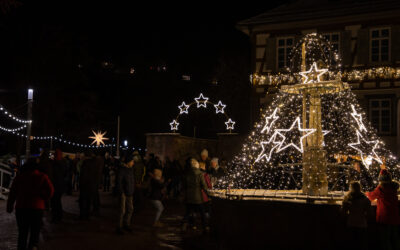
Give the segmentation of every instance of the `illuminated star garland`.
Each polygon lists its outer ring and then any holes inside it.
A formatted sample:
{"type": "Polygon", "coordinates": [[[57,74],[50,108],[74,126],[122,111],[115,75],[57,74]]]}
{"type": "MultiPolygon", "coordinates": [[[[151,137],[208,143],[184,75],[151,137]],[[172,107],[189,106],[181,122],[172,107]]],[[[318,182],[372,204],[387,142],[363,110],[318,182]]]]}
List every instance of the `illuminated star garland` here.
{"type": "Polygon", "coordinates": [[[353,112],[351,114],[355,121],[357,122],[359,131],[363,131],[367,132],[367,130],[364,124],[363,123],[362,119],[362,115],[358,113],[357,112],[355,109],[354,105],[351,105],[352,110],[353,112]]]}
{"type": "Polygon", "coordinates": [[[170,124],[172,132],[173,131],[177,131],[178,129],[179,123],[175,120],[173,120],[170,124]]]}
{"type": "Polygon", "coordinates": [[[303,83],[306,84],[310,83],[321,82],[320,77],[328,71],[328,69],[318,69],[316,62],[314,62],[309,70],[304,72],[299,72],[300,75],[304,77],[303,83]],[[318,80],[315,80],[316,79],[318,80]]]}
{"type": "Polygon", "coordinates": [[[96,144],[96,146],[100,146],[102,143],[103,147],[105,145],[104,140],[108,140],[110,139],[103,136],[108,132],[101,133],[103,132],[97,132],[97,133],[93,131],[92,131],[94,135],[95,136],[91,136],[88,138],[93,139],[93,143],[92,141],[91,146],[92,144],[96,144]]]}
{"type": "Polygon", "coordinates": [[[261,131],[261,133],[265,133],[263,132],[267,131],[267,135],[268,134],[271,128],[275,122],[279,117],[280,116],[276,116],[276,115],[278,108],[275,108],[275,109],[271,115],[265,118],[265,125],[261,131]]]}
{"type": "Polygon", "coordinates": [[[236,122],[232,121],[230,117],[229,119],[226,123],[225,121],[226,127],[226,129],[229,130],[233,130],[234,128],[234,126],[236,122]]]}
{"type": "MultiPolygon", "coordinates": [[[[275,139],[275,137],[279,134],[275,133],[274,133],[269,140],[270,141],[263,141],[260,143],[262,148],[262,150],[255,161],[255,162],[259,162],[261,159],[265,158],[267,162],[269,162],[271,158],[272,154],[275,149],[281,145],[281,142],[276,142],[275,139]],[[266,152],[268,148],[270,148],[269,152],[266,152]],[[274,144],[273,146],[269,146],[272,144],[274,144]]],[[[280,134],[279,136],[281,136],[280,134]]]]}
{"type": "Polygon", "coordinates": [[[214,106],[216,109],[216,114],[220,113],[224,113],[224,110],[226,106],[224,103],[223,105],[221,101],[219,101],[218,104],[214,105],[214,106]]]}
{"type": "Polygon", "coordinates": [[[197,108],[198,108],[202,107],[207,108],[207,105],[206,105],[208,101],[209,98],[203,96],[202,92],[199,97],[195,98],[194,98],[197,104],[197,108]]]}
{"type": "Polygon", "coordinates": [[[356,150],[357,150],[360,155],[362,161],[365,167],[369,168],[369,166],[372,162],[372,158],[381,164],[382,164],[382,162],[378,155],[376,154],[375,150],[377,147],[379,143],[379,141],[378,140],[368,141],[365,140],[362,135],[358,130],[356,130],[357,136],[357,142],[355,143],[349,143],[348,145],[352,148],[356,150]],[[360,150],[361,143],[362,141],[367,144],[370,145],[374,144],[373,145],[371,152],[371,154],[367,154],[366,160],[363,152],[361,148],[360,150]],[[361,137],[361,141],[360,139],[361,137]]]}
{"type": "Polygon", "coordinates": [[[188,110],[190,106],[191,105],[185,105],[187,104],[183,101],[181,105],[177,107],[180,109],[180,113],[178,114],[188,114],[188,110]]]}

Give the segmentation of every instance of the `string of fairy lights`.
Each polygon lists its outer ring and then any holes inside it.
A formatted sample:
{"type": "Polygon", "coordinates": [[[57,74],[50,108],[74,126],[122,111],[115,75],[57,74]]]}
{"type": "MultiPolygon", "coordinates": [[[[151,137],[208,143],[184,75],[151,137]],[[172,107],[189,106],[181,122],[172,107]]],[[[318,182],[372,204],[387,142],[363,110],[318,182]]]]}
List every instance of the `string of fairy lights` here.
{"type": "MultiPolygon", "coordinates": [[[[260,122],[255,123],[254,128],[246,139],[239,154],[228,164],[228,174],[217,183],[216,188],[245,189],[291,190],[301,189],[301,183],[312,176],[303,176],[302,170],[305,142],[316,133],[316,129],[311,127],[304,127],[302,117],[309,117],[311,109],[303,109],[303,105],[310,107],[316,104],[309,98],[304,98],[303,92],[285,91],[281,88],[279,92],[273,96],[271,104],[262,111],[260,122]]],[[[340,191],[347,190],[350,178],[358,179],[366,190],[371,190],[376,187],[379,171],[383,168],[388,169],[397,180],[400,175],[400,169],[397,158],[390,151],[385,148],[385,143],[377,136],[377,132],[372,126],[359,104],[354,93],[348,87],[335,92],[327,92],[320,95],[322,147],[327,155],[327,175],[328,187],[330,191],[340,191]],[[349,164],[354,164],[359,161],[359,170],[349,164]]],[[[334,68],[340,68],[340,61],[334,53],[324,47],[328,43],[318,41],[323,38],[315,33],[307,36],[299,43],[305,43],[308,53],[313,56],[314,60],[307,63],[308,67],[297,73],[299,80],[293,88],[301,86],[306,87],[316,83],[321,89],[325,83],[332,82],[328,65],[334,61],[334,68]],[[333,56],[335,60],[327,60],[329,56],[333,56]],[[327,55],[319,55],[323,50],[327,55]]],[[[293,64],[298,63],[298,59],[293,59],[292,66],[294,70],[301,68],[293,64]]],[[[349,86],[341,82],[340,77],[333,81],[339,82],[341,86],[349,86]]],[[[301,54],[301,50],[295,50],[296,55],[301,54]]]]}

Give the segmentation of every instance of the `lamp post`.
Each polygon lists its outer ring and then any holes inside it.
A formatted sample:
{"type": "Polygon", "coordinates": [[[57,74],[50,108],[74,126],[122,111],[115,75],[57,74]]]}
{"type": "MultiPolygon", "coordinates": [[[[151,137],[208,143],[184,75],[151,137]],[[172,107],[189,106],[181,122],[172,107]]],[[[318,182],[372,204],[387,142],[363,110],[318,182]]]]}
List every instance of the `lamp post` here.
{"type": "Polygon", "coordinates": [[[27,115],[27,119],[29,122],[27,126],[27,130],[26,145],[26,161],[30,156],[30,143],[31,137],[32,119],[32,113],[33,95],[33,89],[28,89],[28,104],[27,115]]]}

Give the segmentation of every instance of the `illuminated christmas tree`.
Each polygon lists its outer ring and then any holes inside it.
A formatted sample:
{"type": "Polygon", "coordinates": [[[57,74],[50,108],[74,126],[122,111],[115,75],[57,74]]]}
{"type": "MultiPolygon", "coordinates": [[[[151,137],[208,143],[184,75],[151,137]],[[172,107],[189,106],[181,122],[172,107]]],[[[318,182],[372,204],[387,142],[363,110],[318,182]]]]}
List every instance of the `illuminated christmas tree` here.
{"type": "Polygon", "coordinates": [[[234,159],[228,167],[228,175],[218,183],[218,188],[243,189],[286,190],[296,190],[303,194],[315,196],[327,196],[329,191],[339,191],[347,189],[350,180],[359,180],[367,191],[377,186],[377,177],[381,168],[388,168],[397,179],[398,173],[397,159],[386,149],[383,141],[377,136],[376,131],[367,120],[348,84],[341,81],[341,64],[339,55],[322,36],[315,34],[308,34],[292,49],[291,63],[288,69],[291,75],[290,81],[298,83],[282,86],[268,107],[262,111],[261,120],[257,123],[245,142],[241,151],[234,159]]]}

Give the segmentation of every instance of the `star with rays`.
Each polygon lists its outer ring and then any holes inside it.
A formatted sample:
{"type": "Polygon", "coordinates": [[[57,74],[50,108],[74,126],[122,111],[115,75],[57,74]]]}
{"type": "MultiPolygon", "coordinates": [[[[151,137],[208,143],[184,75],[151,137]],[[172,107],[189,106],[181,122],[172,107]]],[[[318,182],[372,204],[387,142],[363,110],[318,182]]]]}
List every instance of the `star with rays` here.
{"type": "Polygon", "coordinates": [[[171,129],[171,130],[175,131],[178,130],[179,123],[175,120],[174,120],[170,123],[171,129]]]}
{"type": "Polygon", "coordinates": [[[105,145],[104,140],[109,140],[109,138],[105,138],[104,135],[108,132],[104,132],[104,133],[98,131],[98,133],[97,133],[92,130],[92,131],[94,135],[95,136],[91,136],[88,138],[93,139],[93,143],[92,141],[91,146],[92,144],[96,144],[97,148],[98,147],[102,144],[103,145],[105,145]]]}
{"type": "Polygon", "coordinates": [[[280,135],[276,133],[274,133],[269,140],[270,141],[262,141],[261,144],[262,150],[255,161],[255,162],[259,162],[261,159],[265,158],[267,162],[269,162],[271,158],[272,154],[277,147],[282,143],[280,142],[275,141],[275,137],[278,135],[279,137],[280,135]]]}
{"type": "Polygon", "coordinates": [[[263,129],[262,128],[261,133],[265,133],[263,132],[267,131],[267,135],[268,134],[271,128],[275,122],[279,117],[277,116],[276,115],[278,108],[275,108],[275,109],[271,115],[265,118],[265,125],[263,129]]]}
{"type": "Polygon", "coordinates": [[[357,122],[359,130],[362,132],[363,131],[367,132],[367,130],[365,126],[362,121],[362,115],[358,113],[357,112],[355,109],[354,105],[351,105],[352,110],[353,112],[351,114],[355,121],[357,122]]]}
{"type": "Polygon", "coordinates": [[[226,106],[224,103],[223,105],[221,101],[219,101],[218,104],[214,105],[214,106],[216,109],[216,114],[220,113],[224,113],[224,110],[226,106]]]}
{"type": "Polygon", "coordinates": [[[347,144],[353,149],[357,150],[360,155],[362,161],[364,165],[368,168],[371,163],[372,163],[372,158],[381,164],[382,164],[382,162],[378,155],[376,154],[375,150],[380,142],[378,140],[368,141],[365,140],[362,135],[358,130],[356,130],[357,136],[357,142],[347,144]],[[368,153],[364,155],[363,149],[367,149],[368,147],[368,153]]]}
{"type": "Polygon", "coordinates": [[[316,62],[314,62],[311,67],[308,71],[300,72],[298,73],[305,78],[304,79],[303,83],[305,84],[310,83],[321,82],[320,77],[328,71],[328,69],[318,69],[316,62]]]}
{"type": "Polygon", "coordinates": [[[180,109],[180,114],[186,113],[187,114],[188,114],[188,110],[190,106],[189,105],[185,105],[187,104],[183,101],[181,105],[177,107],[180,109]]]}
{"type": "Polygon", "coordinates": [[[303,139],[310,135],[316,131],[316,129],[302,129],[301,126],[300,121],[300,117],[297,117],[289,129],[275,129],[276,133],[280,135],[283,139],[280,143],[280,145],[277,151],[278,152],[279,152],[289,147],[293,147],[302,153],[303,153],[303,139]],[[293,138],[290,139],[290,143],[284,143],[287,142],[287,138],[283,135],[294,130],[297,130],[300,134],[304,134],[299,138],[299,143],[293,143],[293,138]]]}
{"type": "Polygon", "coordinates": [[[233,130],[234,128],[234,126],[236,122],[232,121],[230,117],[229,119],[226,123],[225,121],[226,127],[226,129],[229,130],[233,130]]]}
{"type": "Polygon", "coordinates": [[[197,108],[204,107],[204,108],[208,107],[206,105],[208,101],[209,98],[203,96],[202,92],[198,98],[194,98],[197,104],[197,108]]]}

